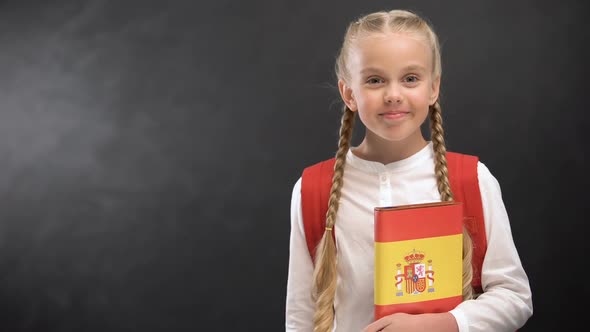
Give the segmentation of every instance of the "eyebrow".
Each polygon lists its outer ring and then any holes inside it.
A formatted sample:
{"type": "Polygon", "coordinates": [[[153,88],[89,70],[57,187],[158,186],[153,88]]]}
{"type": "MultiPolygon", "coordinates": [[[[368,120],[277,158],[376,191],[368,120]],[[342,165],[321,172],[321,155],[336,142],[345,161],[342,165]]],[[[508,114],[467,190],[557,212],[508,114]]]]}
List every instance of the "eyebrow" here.
{"type": "MultiPolygon", "coordinates": [[[[408,66],[403,68],[402,71],[422,71],[426,72],[426,68],[422,67],[424,66],[416,65],[410,65],[408,66]]],[[[363,74],[369,73],[370,72],[374,72],[383,73],[383,71],[381,69],[373,67],[368,67],[363,69],[362,69],[360,73],[363,74]]]]}
{"type": "Polygon", "coordinates": [[[381,70],[377,68],[371,67],[367,67],[369,68],[365,68],[360,71],[361,74],[367,74],[365,73],[375,72],[382,73],[382,70],[381,70]]]}
{"type": "Polygon", "coordinates": [[[422,66],[418,65],[411,65],[406,67],[402,70],[409,71],[426,71],[426,68],[422,66]]]}

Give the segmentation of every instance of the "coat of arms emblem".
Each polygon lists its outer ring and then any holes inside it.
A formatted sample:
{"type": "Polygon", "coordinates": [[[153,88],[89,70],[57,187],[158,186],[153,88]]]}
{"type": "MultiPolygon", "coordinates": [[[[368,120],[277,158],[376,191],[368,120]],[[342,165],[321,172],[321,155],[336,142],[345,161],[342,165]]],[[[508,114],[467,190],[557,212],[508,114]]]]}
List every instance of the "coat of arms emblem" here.
{"type": "Polygon", "coordinates": [[[434,292],[434,272],[432,268],[432,260],[427,260],[428,265],[424,263],[425,253],[414,250],[403,257],[407,265],[403,266],[403,274],[401,263],[396,264],[397,268],[396,280],[395,284],[396,288],[396,296],[403,296],[402,285],[401,285],[405,280],[405,293],[415,295],[420,294],[425,291],[428,284],[428,292],[434,292]]]}

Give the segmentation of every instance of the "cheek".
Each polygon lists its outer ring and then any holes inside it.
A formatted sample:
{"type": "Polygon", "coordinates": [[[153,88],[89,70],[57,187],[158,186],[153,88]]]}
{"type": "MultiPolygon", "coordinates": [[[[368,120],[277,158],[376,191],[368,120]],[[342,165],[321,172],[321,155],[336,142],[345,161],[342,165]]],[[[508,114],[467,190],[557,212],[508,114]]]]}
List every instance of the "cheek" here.
{"type": "Polygon", "coordinates": [[[358,116],[361,123],[365,126],[370,126],[372,122],[372,116],[370,112],[368,112],[360,111],[359,113],[358,111],[358,116]]]}
{"type": "Polygon", "coordinates": [[[366,91],[358,95],[357,101],[357,105],[360,107],[362,105],[368,106],[377,104],[382,101],[382,98],[380,94],[376,91],[366,91]]]}
{"type": "Polygon", "coordinates": [[[409,90],[407,95],[412,101],[414,103],[418,105],[426,104],[428,105],[430,101],[430,89],[426,88],[415,88],[417,89],[413,89],[409,90]]]}

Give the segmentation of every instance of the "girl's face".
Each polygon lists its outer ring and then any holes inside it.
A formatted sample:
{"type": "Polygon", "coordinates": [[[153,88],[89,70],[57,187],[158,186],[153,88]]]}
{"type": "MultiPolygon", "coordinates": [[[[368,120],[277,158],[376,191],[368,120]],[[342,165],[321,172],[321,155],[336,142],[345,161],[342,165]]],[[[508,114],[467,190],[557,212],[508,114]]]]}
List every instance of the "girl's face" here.
{"type": "Polygon", "coordinates": [[[412,143],[416,139],[422,139],[420,127],[425,120],[430,106],[438,99],[440,77],[433,77],[433,59],[432,50],[421,40],[409,34],[391,33],[374,34],[358,39],[350,51],[348,62],[349,82],[339,81],[340,92],[345,102],[350,109],[358,112],[361,120],[367,129],[366,136],[377,136],[387,141],[391,141],[412,143]]]}

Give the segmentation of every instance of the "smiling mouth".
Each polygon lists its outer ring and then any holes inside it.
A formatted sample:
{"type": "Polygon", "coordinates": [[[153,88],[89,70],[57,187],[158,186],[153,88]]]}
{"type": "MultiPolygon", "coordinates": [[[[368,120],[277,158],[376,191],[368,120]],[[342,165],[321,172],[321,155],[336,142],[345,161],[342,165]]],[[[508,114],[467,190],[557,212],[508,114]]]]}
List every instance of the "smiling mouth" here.
{"type": "Polygon", "coordinates": [[[408,112],[388,112],[380,114],[383,118],[388,119],[394,120],[403,118],[404,117],[408,114],[410,113],[408,112]]]}
{"type": "Polygon", "coordinates": [[[402,114],[406,114],[410,112],[402,111],[396,111],[394,112],[387,112],[379,114],[381,115],[391,115],[402,114]]]}

